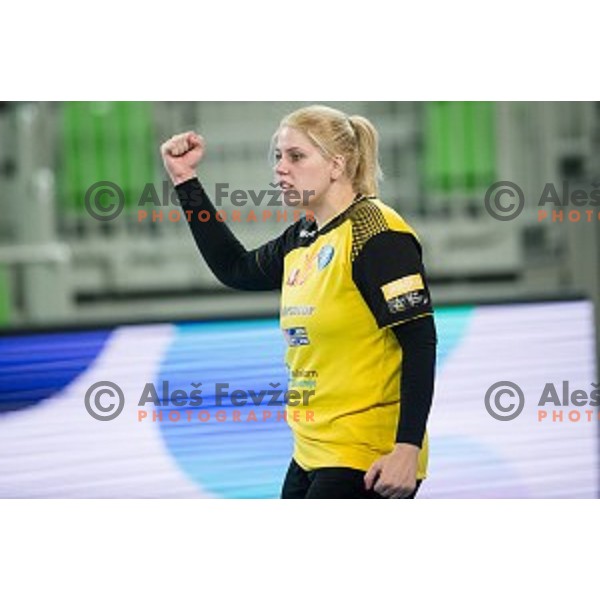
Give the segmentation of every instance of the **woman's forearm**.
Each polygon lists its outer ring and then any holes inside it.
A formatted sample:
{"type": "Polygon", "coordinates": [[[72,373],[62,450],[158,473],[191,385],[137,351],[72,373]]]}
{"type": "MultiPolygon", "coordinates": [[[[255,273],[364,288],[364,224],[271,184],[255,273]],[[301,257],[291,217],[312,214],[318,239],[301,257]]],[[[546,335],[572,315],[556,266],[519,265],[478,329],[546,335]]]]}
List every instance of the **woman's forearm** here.
{"type": "Polygon", "coordinates": [[[226,223],[217,219],[215,208],[198,179],[193,176],[174,186],[197,247],[214,275],[225,285],[239,290],[277,290],[279,286],[266,276],[258,264],[255,251],[247,251],[233,233],[226,223]],[[198,218],[202,210],[202,221],[198,218]]]}
{"type": "Polygon", "coordinates": [[[400,417],[397,430],[396,443],[407,443],[421,447],[432,402],[434,387],[436,352],[437,338],[433,316],[425,316],[397,326],[392,328],[403,351],[402,366],[402,373],[400,385],[401,405],[400,417]]]}

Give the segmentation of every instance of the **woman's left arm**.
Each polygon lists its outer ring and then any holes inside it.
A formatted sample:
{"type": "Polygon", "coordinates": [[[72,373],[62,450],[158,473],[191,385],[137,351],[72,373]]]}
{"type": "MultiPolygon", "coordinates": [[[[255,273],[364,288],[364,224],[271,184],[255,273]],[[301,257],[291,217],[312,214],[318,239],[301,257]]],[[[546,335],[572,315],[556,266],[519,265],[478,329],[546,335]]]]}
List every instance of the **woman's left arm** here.
{"type": "Polygon", "coordinates": [[[400,415],[396,431],[394,451],[375,461],[365,476],[365,485],[386,497],[401,498],[409,496],[415,488],[419,454],[424,438],[426,426],[432,403],[437,341],[431,298],[424,269],[420,244],[411,233],[387,230],[375,233],[364,242],[353,262],[353,278],[372,312],[379,327],[392,330],[399,344],[402,354],[401,376],[399,385],[400,415]]]}
{"type": "Polygon", "coordinates": [[[420,448],[424,438],[427,421],[431,407],[434,388],[437,336],[433,316],[428,315],[393,327],[392,329],[402,349],[402,374],[400,384],[401,411],[397,430],[396,439],[396,444],[410,444],[420,448]]]}

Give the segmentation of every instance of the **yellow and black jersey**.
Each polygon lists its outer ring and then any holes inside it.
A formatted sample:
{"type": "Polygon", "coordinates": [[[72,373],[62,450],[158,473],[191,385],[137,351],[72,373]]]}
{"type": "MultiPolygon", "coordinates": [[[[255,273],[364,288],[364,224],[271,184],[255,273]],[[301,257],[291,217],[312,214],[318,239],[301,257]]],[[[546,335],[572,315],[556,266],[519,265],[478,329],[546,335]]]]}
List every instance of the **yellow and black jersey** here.
{"type": "MultiPolygon", "coordinates": [[[[282,331],[287,342],[286,363],[290,373],[289,390],[296,390],[303,401],[289,410],[302,410],[309,413],[288,421],[294,432],[295,443],[294,458],[305,471],[326,466],[344,466],[367,470],[376,458],[393,451],[401,403],[399,395],[403,353],[390,327],[432,314],[431,301],[420,257],[421,251],[415,232],[395,211],[375,198],[358,197],[346,211],[318,230],[315,223],[306,220],[291,227],[285,235],[258,250],[256,258],[263,273],[282,285],[280,320],[282,331]]],[[[426,477],[428,442],[425,437],[419,459],[418,478],[426,477]]]]}
{"type": "MultiPolygon", "coordinates": [[[[395,442],[408,441],[420,446],[417,479],[427,477],[428,441],[424,426],[429,407],[420,408],[421,428],[406,420],[401,432],[403,398],[406,362],[398,331],[411,331],[407,325],[431,320],[432,304],[421,257],[421,247],[415,232],[396,211],[374,197],[357,196],[348,208],[320,229],[313,220],[303,219],[288,227],[282,235],[255,250],[247,252],[224,224],[214,219],[200,223],[191,219],[190,225],[197,244],[212,270],[224,283],[240,289],[281,289],[280,324],[287,346],[285,359],[289,374],[290,397],[303,399],[288,406],[296,415],[288,420],[294,434],[294,459],[304,470],[340,466],[367,470],[375,460],[393,450],[395,442]]],[[[214,210],[197,179],[176,187],[184,210],[195,197],[197,209],[214,210]]],[[[433,365],[423,371],[422,365],[410,370],[415,373],[428,373],[432,380],[433,365]]]]}

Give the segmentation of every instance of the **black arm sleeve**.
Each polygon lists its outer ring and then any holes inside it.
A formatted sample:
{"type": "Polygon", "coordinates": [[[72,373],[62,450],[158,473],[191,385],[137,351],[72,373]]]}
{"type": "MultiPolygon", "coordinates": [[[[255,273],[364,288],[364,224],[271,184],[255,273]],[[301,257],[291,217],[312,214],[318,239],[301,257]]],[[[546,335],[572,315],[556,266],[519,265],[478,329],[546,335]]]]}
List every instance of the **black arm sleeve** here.
{"type": "Polygon", "coordinates": [[[400,325],[396,325],[392,328],[403,351],[402,373],[400,385],[401,399],[401,409],[396,438],[396,443],[408,443],[421,447],[432,402],[434,386],[437,337],[433,316],[429,315],[400,325]]]}
{"type": "Polygon", "coordinates": [[[198,179],[194,178],[174,187],[197,247],[214,275],[225,285],[236,289],[256,291],[280,289],[283,272],[283,264],[285,241],[291,234],[291,227],[280,237],[252,251],[247,251],[224,221],[218,219],[215,208],[198,179]]]}
{"type": "Polygon", "coordinates": [[[432,402],[437,342],[432,303],[422,259],[422,253],[420,245],[412,234],[388,230],[370,238],[357,256],[353,264],[353,277],[367,304],[370,308],[379,327],[388,327],[392,329],[402,349],[402,369],[399,392],[401,401],[401,409],[396,438],[396,443],[408,443],[421,447],[432,402]]]}

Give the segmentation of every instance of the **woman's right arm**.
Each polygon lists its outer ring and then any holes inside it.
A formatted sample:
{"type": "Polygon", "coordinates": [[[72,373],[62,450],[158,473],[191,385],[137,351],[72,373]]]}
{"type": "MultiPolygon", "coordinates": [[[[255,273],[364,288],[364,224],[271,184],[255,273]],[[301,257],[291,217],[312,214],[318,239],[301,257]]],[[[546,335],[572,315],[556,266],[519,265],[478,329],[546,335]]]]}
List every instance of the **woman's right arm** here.
{"type": "Polygon", "coordinates": [[[160,147],[165,167],[171,178],[196,244],[212,272],[223,284],[236,289],[257,291],[280,289],[283,272],[283,243],[284,235],[255,250],[247,251],[225,222],[217,220],[215,208],[196,175],[196,168],[204,153],[205,144],[201,136],[191,132],[172,137],[160,147]],[[200,211],[204,211],[202,221],[198,218],[200,211]]]}

